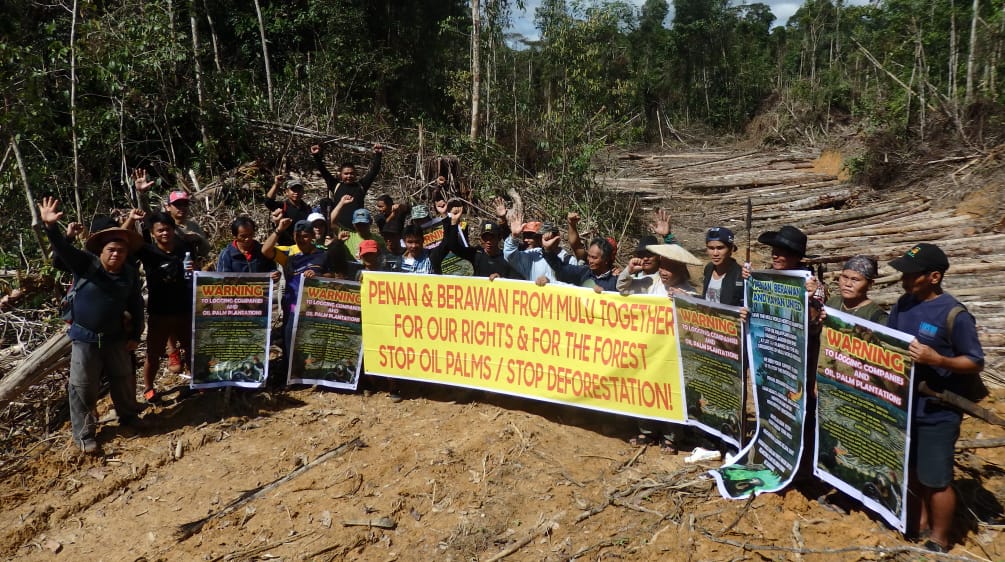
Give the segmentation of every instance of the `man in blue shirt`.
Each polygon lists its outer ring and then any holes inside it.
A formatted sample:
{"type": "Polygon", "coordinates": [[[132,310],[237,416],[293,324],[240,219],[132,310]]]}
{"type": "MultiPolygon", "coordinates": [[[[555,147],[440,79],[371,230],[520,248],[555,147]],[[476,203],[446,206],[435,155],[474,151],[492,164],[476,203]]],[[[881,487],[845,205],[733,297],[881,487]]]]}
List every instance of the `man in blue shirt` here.
{"type": "Polygon", "coordinates": [[[127,258],[143,245],[143,240],[135,231],[122,228],[108,228],[92,234],[86,242],[86,252],[76,248],[65,238],[57,223],[64,214],[58,210],[59,200],[47,196],[39,206],[40,216],[56,256],[60,257],[74,275],[74,297],[71,305],[73,319],[67,334],[72,343],[69,380],[67,390],[73,440],[84,453],[97,455],[101,452],[96,440],[96,420],[94,414],[103,375],[108,378],[111,397],[121,424],[141,429],[144,425],[139,417],[140,409],[135,398],[135,373],[130,353],[136,349],[143,330],[143,304],[139,274],[127,258]]]}
{"type": "MultiPolygon", "coordinates": [[[[974,392],[981,387],[979,374],[983,367],[984,359],[973,316],[951,295],[943,291],[942,281],[950,263],[945,253],[935,245],[920,242],[900,257],[890,262],[890,266],[902,273],[902,283],[905,293],[892,308],[888,322],[889,326],[915,336],[909,347],[909,353],[915,364],[915,380],[926,382],[935,391],[948,390],[970,398],[980,398],[974,392]]],[[[952,486],[955,442],[959,435],[963,412],[929,396],[916,396],[912,440],[912,479],[916,481],[920,498],[919,533],[930,531],[930,538],[924,547],[936,552],[948,552],[950,533],[957,500],[952,486]]]]}

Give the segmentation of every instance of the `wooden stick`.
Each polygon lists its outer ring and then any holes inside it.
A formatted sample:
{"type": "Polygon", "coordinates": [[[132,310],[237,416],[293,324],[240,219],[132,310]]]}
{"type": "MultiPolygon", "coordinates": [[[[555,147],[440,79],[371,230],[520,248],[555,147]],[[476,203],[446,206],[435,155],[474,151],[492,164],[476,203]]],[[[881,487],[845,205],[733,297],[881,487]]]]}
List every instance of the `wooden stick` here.
{"type": "Polygon", "coordinates": [[[970,439],[957,441],[955,446],[956,450],[983,448],[993,448],[1005,446],[1005,438],[994,438],[992,439],[970,439]]]}
{"type": "Polygon", "coordinates": [[[225,516],[244,504],[260,497],[284,483],[293,479],[312,468],[347,452],[361,448],[365,446],[362,440],[358,437],[324,453],[309,463],[303,465],[286,475],[267,484],[246,492],[219,511],[199,520],[180,525],[177,531],[178,542],[182,542],[200,531],[210,521],[225,516]]]}
{"type": "Polygon", "coordinates": [[[497,562],[511,555],[530,543],[540,535],[545,534],[558,527],[557,519],[563,516],[565,512],[561,511],[548,521],[540,525],[533,531],[512,546],[490,558],[485,562],[497,562]]]}

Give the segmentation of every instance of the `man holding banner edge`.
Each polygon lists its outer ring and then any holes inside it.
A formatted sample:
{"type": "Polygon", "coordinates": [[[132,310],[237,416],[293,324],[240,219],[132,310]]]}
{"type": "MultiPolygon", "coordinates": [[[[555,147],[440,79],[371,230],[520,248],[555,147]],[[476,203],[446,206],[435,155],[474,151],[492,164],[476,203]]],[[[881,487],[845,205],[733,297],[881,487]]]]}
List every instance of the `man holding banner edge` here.
{"type": "MultiPolygon", "coordinates": [[[[889,326],[915,336],[908,350],[916,366],[916,380],[925,382],[936,391],[949,390],[975,400],[982,397],[979,373],[983,369],[984,359],[973,316],[951,295],[943,291],[942,281],[949,266],[948,258],[942,250],[933,244],[919,243],[901,257],[891,261],[889,265],[902,273],[902,283],[905,293],[894,306],[889,317],[889,326]]],[[[955,442],[960,432],[962,412],[953,407],[927,396],[919,396],[915,406],[912,441],[912,484],[921,500],[917,519],[919,536],[931,532],[924,546],[933,552],[947,552],[957,498],[952,486],[955,442]]]]}

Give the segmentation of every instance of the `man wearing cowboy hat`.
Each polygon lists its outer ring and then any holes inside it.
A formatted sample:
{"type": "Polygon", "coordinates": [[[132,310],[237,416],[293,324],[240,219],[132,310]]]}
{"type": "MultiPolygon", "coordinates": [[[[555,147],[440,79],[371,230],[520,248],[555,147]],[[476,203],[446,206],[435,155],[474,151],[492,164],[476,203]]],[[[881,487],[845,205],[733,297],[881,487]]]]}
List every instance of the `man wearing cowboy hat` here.
{"type": "Polygon", "coordinates": [[[106,375],[110,384],[110,393],[121,425],[142,427],[131,379],[134,375],[130,352],[136,349],[143,329],[143,304],[138,273],[128,262],[128,255],[141,247],[144,241],[135,231],[114,227],[93,233],[86,242],[86,252],[73,247],[56,224],[64,214],[58,210],[59,200],[47,196],[39,206],[40,216],[54,250],[74,274],[75,296],[72,303],[72,323],[67,333],[72,343],[68,397],[73,438],[82,451],[88,454],[98,454],[100,450],[96,441],[96,420],[93,413],[98,399],[101,376],[106,375]]]}

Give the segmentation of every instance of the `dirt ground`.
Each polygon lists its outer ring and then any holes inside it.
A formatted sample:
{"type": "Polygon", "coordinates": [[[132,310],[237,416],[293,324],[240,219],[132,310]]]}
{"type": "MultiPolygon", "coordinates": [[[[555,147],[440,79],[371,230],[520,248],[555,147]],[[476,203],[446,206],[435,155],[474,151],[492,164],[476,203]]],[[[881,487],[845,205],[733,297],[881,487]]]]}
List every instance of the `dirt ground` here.
{"type": "MultiPolygon", "coordinates": [[[[404,384],[404,401],[394,405],[383,391],[368,396],[303,387],[276,392],[210,391],[153,407],[145,415],[152,428],[138,433],[108,421],[98,431],[104,457],[82,457],[70,443],[68,423],[41,439],[6,439],[18,446],[0,453],[0,559],[23,560],[502,560],[994,560],[1005,560],[1005,447],[961,450],[957,456],[956,485],[960,495],[956,541],[949,556],[929,554],[849,499],[813,478],[748,501],[724,501],[704,471],[714,465],[688,465],[680,455],[627,444],[637,430],[630,419],[559,406],[432,385],[404,384]]],[[[961,440],[1005,438],[1005,429],[967,418],[961,440]]],[[[997,387],[982,404],[1005,417],[1005,389],[997,387]]],[[[976,209],[998,208],[999,202],[967,200],[976,209]]],[[[172,374],[160,386],[185,384],[172,374]]],[[[819,164],[834,174],[835,164],[830,159],[819,164]]],[[[16,421],[1,429],[12,434],[18,430],[16,421]]]]}
{"type": "MultiPolygon", "coordinates": [[[[654,448],[634,448],[625,441],[635,429],[622,418],[492,395],[472,395],[446,387],[407,385],[399,405],[380,392],[368,396],[301,387],[280,393],[211,391],[158,407],[147,416],[156,428],[138,435],[108,422],[98,433],[106,454],[102,459],[79,456],[63,431],[4,464],[0,493],[0,555],[17,560],[491,560],[512,549],[512,560],[842,560],[925,557],[917,547],[864,510],[819,482],[807,481],[778,494],[765,494],[749,502],[722,500],[701,466],[684,464],[685,454],[673,455],[654,448]],[[228,506],[244,494],[291,474],[289,479],[236,507],[228,506]],[[184,525],[211,517],[187,538],[180,533],[184,525]],[[831,507],[816,500],[827,493],[831,507]]],[[[969,450],[958,456],[957,485],[961,492],[958,527],[963,533],[951,554],[974,559],[1004,560],[1005,448],[969,450]]],[[[962,438],[1005,437],[1005,429],[968,419],[962,438]]],[[[998,388],[985,404],[1005,416],[1005,392],[998,388]]]]}

